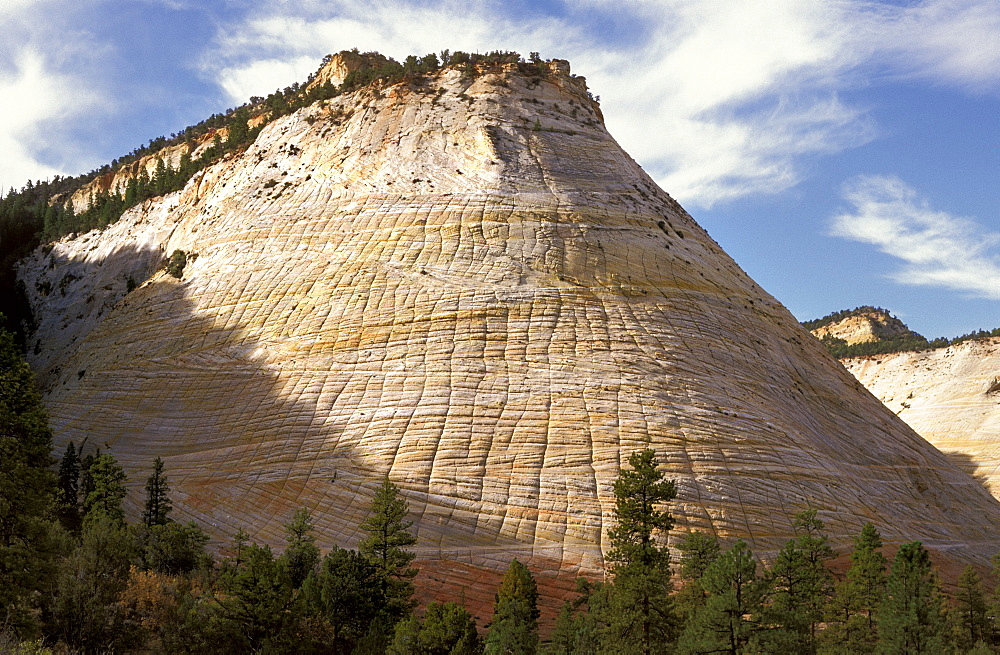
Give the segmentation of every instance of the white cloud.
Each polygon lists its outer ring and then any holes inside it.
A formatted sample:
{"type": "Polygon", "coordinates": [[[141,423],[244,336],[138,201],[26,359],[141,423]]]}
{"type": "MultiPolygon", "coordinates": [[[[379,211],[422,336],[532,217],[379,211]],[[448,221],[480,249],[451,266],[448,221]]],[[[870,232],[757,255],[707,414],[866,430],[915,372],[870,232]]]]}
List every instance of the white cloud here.
{"type": "Polygon", "coordinates": [[[988,232],[974,221],[935,210],[910,187],[898,178],[887,176],[861,176],[845,185],[844,196],[854,207],[854,211],[834,217],[832,231],[834,235],[874,245],[883,252],[904,262],[906,266],[891,275],[892,280],[904,284],[940,287],[966,292],[972,296],[1000,300],[1000,233],[988,232]]]}
{"type": "Polygon", "coordinates": [[[451,49],[540,51],[544,56],[568,58],[600,96],[611,134],[672,194],[686,204],[706,206],[752,194],[780,193],[801,181],[811,157],[837,152],[869,142],[878,132],[864,108],[844,102],[842,93],[868,82],[872,76],[916,76],[967,86],[1000,83],[1000,4],[990,0],[928,0],[908,7],[867,0],[688,0],[581,0],[566,6],[566,14],[522,18],[496,2],[471,3],[386,0],[382,2],[289,0],[269,4],[223,34],[205,65],[237,103],[300,79],[327,53],[354,46],[395,56],[451,49]],[[601,20],[636,25],[627,39],[602,28],[601,20]]]}
{"type": "Polygon", "coordinates": [[[5,5],[0,14],[0,30],[10,37],[4,48],[0,48],[0,144],[0,192],[20,187],[29,179],[42,179],[68,172],[63,167],[72,156],[73,148],[60,141],[65,135],[67,119],[88,112],[103,102],[99,92],[79,74],[64,72],[67,68],[86,63],[97,48],[74,41],[80,36],[67,27],[45,22],[41,17],[58,10],[57,3],[37,0],[22,0],[5,5]],[[52,157],[46,158],[42,152],[48,152],[52,157]]]}
{"type": "Polygon", "coordinates": [[[957,83],[976,88],[994,87],[1000,80],[1000,3],[988,0],[936,0],[922,3],[886,20],[887,26],[884,47],[888,54],[895,57],[894,64],[902,72],[950,83],[957,83]]]}

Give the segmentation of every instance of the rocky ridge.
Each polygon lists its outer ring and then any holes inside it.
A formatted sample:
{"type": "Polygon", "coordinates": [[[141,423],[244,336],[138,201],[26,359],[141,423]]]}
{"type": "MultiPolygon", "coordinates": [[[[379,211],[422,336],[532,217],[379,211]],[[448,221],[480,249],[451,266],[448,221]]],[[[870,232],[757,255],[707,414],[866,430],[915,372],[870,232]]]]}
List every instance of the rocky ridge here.
{"type": "MultiPolygon", "coordinates": [[[[322,547],[353,545],[375,487],[388,475],[410,501],[425,571],[422,585],[445,595],[520,557],[548,579],[600,574],[614,502],[611,484],[632,451],[651,445],[678,486],[678,532],[700,528],[728,540],[742,537],[766,557],[792,536],[792,514],[815,507],[842,546],[870,519],[890,541],[917,539],[959,561],[985,562],[995,549],[1000,503],[867,393],[782,306],[746,276],[709,236],[609,136],[583,79],[555,60],[539,75],[523,75],[512,65],[471,74],[451,68],[389,86],[379,84],[307,107],[267,125],[250,148],[199,173],[181,191],[134,208],[109,228],[41,248],[19,268],[39,320],[30,357],[42,383],[59,446],[73,440],[111,450],[129,471],[135,503],[154,456],[164,459],[178,510],[222,539],[242,526],[258,539],[280,544],[283,522],[301,505],[314,510],[322,547]],[[178,281],[157,268],[175,248],[195,255],[178,281]]],[[[491,592],[472,584],[467,594],[488,604],[491,592]]]]}
{"type": "Polygon", "coordinates": [[[822,326],[810,331],[818,338],[831,337],[843,340],[849,345],[873,342],[894,337],[915,335],[902,321],[883,310],[874,309],[870,311],[863,311],[855,313],[840,320],[822,326]]]}

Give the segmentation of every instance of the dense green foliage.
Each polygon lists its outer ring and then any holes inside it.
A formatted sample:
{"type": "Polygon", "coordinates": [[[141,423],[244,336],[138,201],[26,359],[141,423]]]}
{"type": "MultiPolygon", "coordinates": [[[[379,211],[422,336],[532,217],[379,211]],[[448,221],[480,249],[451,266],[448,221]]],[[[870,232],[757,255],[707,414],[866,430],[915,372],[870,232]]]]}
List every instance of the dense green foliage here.
{"type": "Polygon", "coordinates": [[[879,652],[892,653],[941,653],[947,651],[948,639],[944,599],[929,554],[918,540],[901,545],[894,559],[878,615],[879,652]]]}
{"type": "MultiPolygon", "coordinates": [[[[476,655],[483,652],[481,641],[477,633],[475,621],[465,608],[453,602],[440,603],[432,602],[428,606],[422,619],[412,616],[401,622],[396,628],[393,640],[386,651],[387,655],[476,655]]],[[[511,655],[534,651],[511,650],[494,651],[511,655]]]]}
{"type": "Polygon", "coordinates": [[[169,520],[168,516],[172,509],[172,503],[169,497],[169,488],[164,471],[164,464],[161,458],[157,457],[154,461],[154,468],[153,473],[147,480],[145,488],[146,494],[146,500],[142,518],[144,524],[148,527],[167,524],[169,520]]]}
{"type": "MultiPolygon", "coordinates": [[[[826,335],[820,339],[833,356],[839,359],[864,356],[936,349],[956,345],[971,340],[977,340],[1000,336],[1000,327],[990,331],[980,330],[950,339],[942,337],[931,340],[912,332],[908,334],[889,336],[875,341],[849,344],[842,339],[826,335]]],[[[854,309],[837,311],[818,319],[802,322],[803,327],[811,331],[836,323],[850,317],[874,313],[889,314],[887,309],[869,306],[862,306],[854,309]]]]}
{"type": "Polygon", "coordinates": [[[370,515],[359,526],[368,534],[359,544],[359,551],[377,567],[379,573],[380,591],[385,598],[389,615],[394,620],[398,620],[410,612],[415,604],[412,579],[418,571],[410,566],[415,554],[405,549],[417,542],[410,530],[413,521],[407,519],[408,507],[406,501],[400,497],[398,488],[386,478],[375,494],[370,515]]]}
{"type": "Polygon", "coordinates": [[[622,653],[651,653],[663,651],[676,637],[677,622],[673,606],[669,550],[666,546],[666,536],[673,524],[673,519],[663,505],[674,499],[676,491],[673,481],[663,480],[663,473],[658,470],[654,450],[646,449],[632,454],[629,459],[630,470],[621,470],[614,486],[616,505],[615,513],[616,525],[609,533],[612,548],[609,554],[613,583],[609,588],[610,614],[607,621],[606,642],[622,653]]]}
{"type": "Polygon", "coordinates": [[[30,632],[35,621],[29,611],[31,595],[44,591],[52,580],[55,554],[61,546],[59,531],[55,523],[56,476],[50,471],[52,442],[46,415],[27,363],[22,358],[11,333],[0,329],[0,626],[7,624],[30,632]]]}

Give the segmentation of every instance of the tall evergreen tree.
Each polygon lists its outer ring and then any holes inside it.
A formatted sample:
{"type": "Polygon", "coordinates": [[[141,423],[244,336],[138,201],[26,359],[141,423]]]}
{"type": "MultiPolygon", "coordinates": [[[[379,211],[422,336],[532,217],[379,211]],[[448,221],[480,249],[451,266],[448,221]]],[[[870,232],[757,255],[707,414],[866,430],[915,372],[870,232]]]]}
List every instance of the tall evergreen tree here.
{"type": "Polygon", "coordinates": [[[826,610],[827,627],[819,637],[829,650],[840,652],[872,652],[878,639],[876,624],[877,611],[885,592],[887,561],[881,552],[882,544],[881,536],[875,526],[869,522],[864,525],[859,536],[855,538],[850,567],[845,579],[836,584],[834,594],[826,610]]]}
{"type": "Polygon", "coordinates": [[[342,549],[336,546],[323,559],[318,569],[309,574],[302,586],[302,597],[305,604],[305,613],[329,626],[329,638],[325,645],[328,650],[337,653],[350,653],[368,632],[372,623],[385,607],[385,599],[381,593],[379,569],[370,560],[354,550],[342,549]]]}
{"type": "Polygon", "coordinates": [[[666,534],[673,525],[673,518],[662,506],[677,496],[674,481],[664,480],[662,471],[658,471],[654,450],[647,449],[632,453],[629,459],[630,470],[622,470],[614,484],[616,526],[608,532],[612,547],[608,557],[612,563],[613,585],[610,591],[611,608],[607,633],[608,647],[619,652],[635,652],[647,655],[667,649],[676,638],[677,622],[673,605],[669,551],[665,544],[666,534]]]}
{"type": "Polygon", "coordinates": [[[979,575],[970,564],[964,570],[958,581],[958,589],[954,597],[956,604],[955,611],[957,640],[956,646],[963,652],[972,650],[979,641],[985,643],[990,635],[990,626],[987,603],[979,575]]]}
{"type": "Polygon", "coordinates": [[[896,554],[887,583],[885,596],[880,606],[878,616],[879,651],[887,653],[928,654],[946,652],[948,645],[943,600],[929,555],[918,540],[902,544],[896,554]]]}
{"type": "Polygon", "coordinates": [[[490,654],[531,655],[536,652],[538,644],[538,623],[539,611],[537,605],[538,592],[535,580],[525,565],[514,559],[509,566],[495,595],[494,613],[485,645],[485,653],[490,654]]]}
{"type": "Polygon", "coordinates": [[[405,499],[401,498],[397,486],[385,479],[373,498],[371,514],[359,526],[368,534],[359,544],[359,551],[376,565],[380,573],[381,591],[386,600],[388,615],[394,621],[406,615],[414,606],[412,580],[419,571],[409,566],[416,556],[405,548],[416,543],[416,537],[409,531],[413,521],[407,519],[408,507],[405,499]]]}
{"type": "Polygon", "coordinates": [[[601,650],[606,624],[605,619],[609,613],[607,599],[610,585],[599,583],[593,583],[583,578],[577,578],[578,597],[574,600],[565,603],[555,623],[550,639],[550,652],[565,655],[594,655],[601,650]]]}
{"type": "MultiPolygon", "coordinates": [[[[477,655],[483,652],[474,619],[463,606],[451,602],[443,603],[431,602],[422,619],[412,616],[398,624],[395,630],[393,640],[386,651],[386,655],[477,655]]],[[[515,653],[520,651],[503,651],[510,653],[515,653]]]]}
{"type": "Polygon", "coordinates": [[[220,579],[220,585],[225,594],[218,599],[224,615],[245,641],[245,652],[268,652],[287,637],[286,631],[292,624],[294,617],[289,611],[293,600],[293,590],[286,568],[275,559],[270,547],[251,544],[243,548],[243,563],[238,567],[229,568],[220,579]]]}
{"type": "Polygon", "coordinates": [[[286,540],[286,548],[280,560],[287,569],[293,588],[298,589],[320,561],[320,550],[315,544],[314,527],[310,513],[307,508],[298,508],[290,522],[285,524],[286,540]]]}
{"type": "Polygon", "coordinates": [[[772,602],[767,611],[767,622],[774,628],[762,637],[767,641],[769,650],[805,653],[816,652],[816,628],[823,618],[823,610],[833,589],[833,576],[824,564],[834,553],[822,531],[824,523],[816,517],[816,510],[808,510],[795,515],[794,526],[798,534],[780,551],[769,576],[773,589],[772,602]]]}
{"type": "Polygon", "coordinates": [[[113,456],[109,454],[101,454],[90,460],[86,470],[86,475],[88,491],[83,501],[84,522],[94,520],[99,517],[105,517],[118,524],[124,524],[124,512],[122,504],[126,494],[125,484],[127,477],[124,470],[113,456]]]}
{"type": "Polygon", "coordinates": [[[147,480],[145,487],[146,497],[145,506],[142,517],[144,524],[148,527],[155,525],[164,525],[170,520],[168,516],[172,509],[172,503],[169,497],[169,488],[166,478],[163,474],[164,466],[162,459],[158,456],[154,461],[154,468],[153,473],[147,480]]]}
{"type": "Polygon", "coordinates": [[[52,520],[56,488],[56,478],[50,470],[51,434],[45,413],[28,364],[24,361],[11,333],[0,329],[0,582],[0,625],[17,625],[30,622],[25,603],[52,577],[52,520]]]}
{"type": "Polygon", "coordinates": [[[46,605],[44,614],[48,634],[85,653],[118,652],[141,645],[142,631],[137,621],[126,612],[119,601],[122,592],[128,584],[129,567],[134,555],[132,540],[125,526],[102,513],[96,512],[84,522],[80,544],[64,561],[53,596],[46,605]]]}
{"type": "Polygon", "coordinates": [[[676,546],[682,553],[680,574],[685,584],[676,596],[676,602],[679,613],[685,623],[703,605],[707,596],[701,582],[701,578],[707,569],[719,555],[720,547],[717,539],[699,531],[695,531],[686,534],[676,546]]]}
{"type": "Polygon", "coordinates": [[[69,531],[75,533],[79,531],[81,522],[79,496],[80,460],[73,442],[69,442],[61,459],[58,475],[57,509],[59,517],[64,527],[69,531]]]}
{"type": "Polygon", "coordinates": [[[740,540],[714,560],[702,577],[702,584],[709,595],[704,606],[699,609],[685,627],[678,642],[678,653],[730,653],[757,652],[758,648],[747,651],[755,641],[761,629],[759,619],[767,592],[767,582],[757,576],[755,558],[744,541],[740,540]]]}

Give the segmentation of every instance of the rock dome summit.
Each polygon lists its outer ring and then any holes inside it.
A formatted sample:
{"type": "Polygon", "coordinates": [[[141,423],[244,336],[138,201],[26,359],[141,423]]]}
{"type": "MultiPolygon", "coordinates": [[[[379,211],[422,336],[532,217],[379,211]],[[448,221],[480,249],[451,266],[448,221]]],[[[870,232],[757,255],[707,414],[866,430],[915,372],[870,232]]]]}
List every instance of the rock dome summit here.
{"type": "Polygon", "coordinates": [[[867,520],[876,523],[887,541],[917,539],[957,560],[983,562],[995,552],[1000,506],[979,484],[911,430],[862,387],[777,301],[760,288],[613,140],[585,83],[564,61],[458,66],[366,86],[310,105],[270,122],[251,145],[196,174],[182,190],[141,204],[110,226],[38,249],[20,268],[38,325],[28,344],[60,446],[81,441],[114,453],[138,487],[157,455],[165,461],[178,518],[193,518],[220,540],[243,527],[256,538],[280,544],[283,524],[299,506],[311,508],[321,547],[353,545],[375,489],[387,475],[409,501],[423,567],[421,585],[442,589],[503,569],[515,555],[546,575],[596,574],[602,569],[614,502],[612,483],[631,452],[651,446],[678,489],[675,533],[700,529],[730,540],[740,537],[766,557],[793,535],[793,514],[814,508],[843,547],[867,520]],[[157,267],[178,249],[187,255],[179,279],[157,267]]]}

